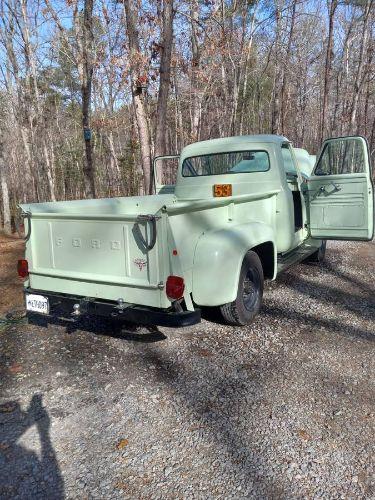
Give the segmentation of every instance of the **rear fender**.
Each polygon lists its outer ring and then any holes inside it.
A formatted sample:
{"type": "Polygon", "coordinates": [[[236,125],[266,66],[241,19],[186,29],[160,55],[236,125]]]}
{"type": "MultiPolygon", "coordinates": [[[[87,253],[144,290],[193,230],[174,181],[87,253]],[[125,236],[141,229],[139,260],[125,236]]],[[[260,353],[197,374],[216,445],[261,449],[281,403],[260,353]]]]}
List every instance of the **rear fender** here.
{"type": "Polygon", "coordinates": [[[213,230],[202,234],[197,244],[194,257],[192,288],[193,299],[196,304],[203,306],[216,306],[231,302],[236,299],[240,271],[244,257],[249,250],[264,243],[272,243],[274,264],[272,278],[274,279],[277,267],[276,262],[275,237],[271,227],[262,223],[252,222],[239,225],[213,230]]]}

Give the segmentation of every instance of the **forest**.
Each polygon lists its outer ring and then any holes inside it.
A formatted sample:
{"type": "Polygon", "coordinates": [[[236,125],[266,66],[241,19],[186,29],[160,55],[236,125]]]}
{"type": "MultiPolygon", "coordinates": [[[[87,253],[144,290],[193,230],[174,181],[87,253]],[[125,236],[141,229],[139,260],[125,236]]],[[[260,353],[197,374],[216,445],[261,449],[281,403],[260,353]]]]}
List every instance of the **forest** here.
{"type": "Polygon", "coordinates": [[[195,141],[225,136],[268,133],[285,135],[294,145],[316,155],[324,138],[358,133],[368,138],[372,159],[375,155],[375,0],[0,0],[0,228],[7,232],[14,230],[19,202],[66,200],[91,197],[125,196],[151,193],[153,189],[152,158],[164,154],[178,154],[185,145],[195,141]]]}

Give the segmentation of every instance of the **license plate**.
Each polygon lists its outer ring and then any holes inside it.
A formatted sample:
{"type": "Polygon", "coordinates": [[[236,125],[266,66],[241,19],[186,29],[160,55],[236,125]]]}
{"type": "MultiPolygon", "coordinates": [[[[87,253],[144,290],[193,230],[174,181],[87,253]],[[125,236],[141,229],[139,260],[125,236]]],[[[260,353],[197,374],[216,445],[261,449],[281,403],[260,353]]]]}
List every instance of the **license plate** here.
{"type": "Polygon", "coordinates": [[[28,311],[35,312],[43,314],[49,314],[49,303],[48,298],[44,297],[45,296],[31,294],[27,294],[26,297],[26,310],[28,311]]]}

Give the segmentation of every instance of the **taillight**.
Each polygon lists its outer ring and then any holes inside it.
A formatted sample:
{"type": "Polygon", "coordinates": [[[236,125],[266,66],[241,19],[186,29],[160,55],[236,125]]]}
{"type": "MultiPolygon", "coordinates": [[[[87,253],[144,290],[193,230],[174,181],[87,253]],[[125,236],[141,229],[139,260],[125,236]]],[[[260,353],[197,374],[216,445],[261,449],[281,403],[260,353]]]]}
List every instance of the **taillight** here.
{"type": "Polygon", "coordinates": [[[28,261],[24,259],[20,259],[22,260],[18,260],[17,269],[19,277],[24,278],[28,277],[29,273],[28,266],[28,261]]]}
{"type": "Polygon", "coordinates": [[[167,278],[166,287],[166,293],[168,297],[169,298],[175,300],[182,298],[184,294],[184,289],[185,287],[183,278],[176,276],[170,276],[167,278]]]}

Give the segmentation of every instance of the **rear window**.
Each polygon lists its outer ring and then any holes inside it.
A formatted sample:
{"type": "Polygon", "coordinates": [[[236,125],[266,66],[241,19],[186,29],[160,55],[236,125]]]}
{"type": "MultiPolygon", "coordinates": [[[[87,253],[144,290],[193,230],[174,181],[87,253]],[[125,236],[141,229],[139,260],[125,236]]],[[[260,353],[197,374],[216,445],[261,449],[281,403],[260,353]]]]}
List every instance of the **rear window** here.
{"type": "Polygon", "coordinates": [[[209,154],[187,158],[183,161],[182,170],[183,177],[190,177],[216,175],[227,174],[245,173],[264,172],[269,170],[270,166],[269,156],[266,151],[256,150],[247,151],[209,154]]]}

